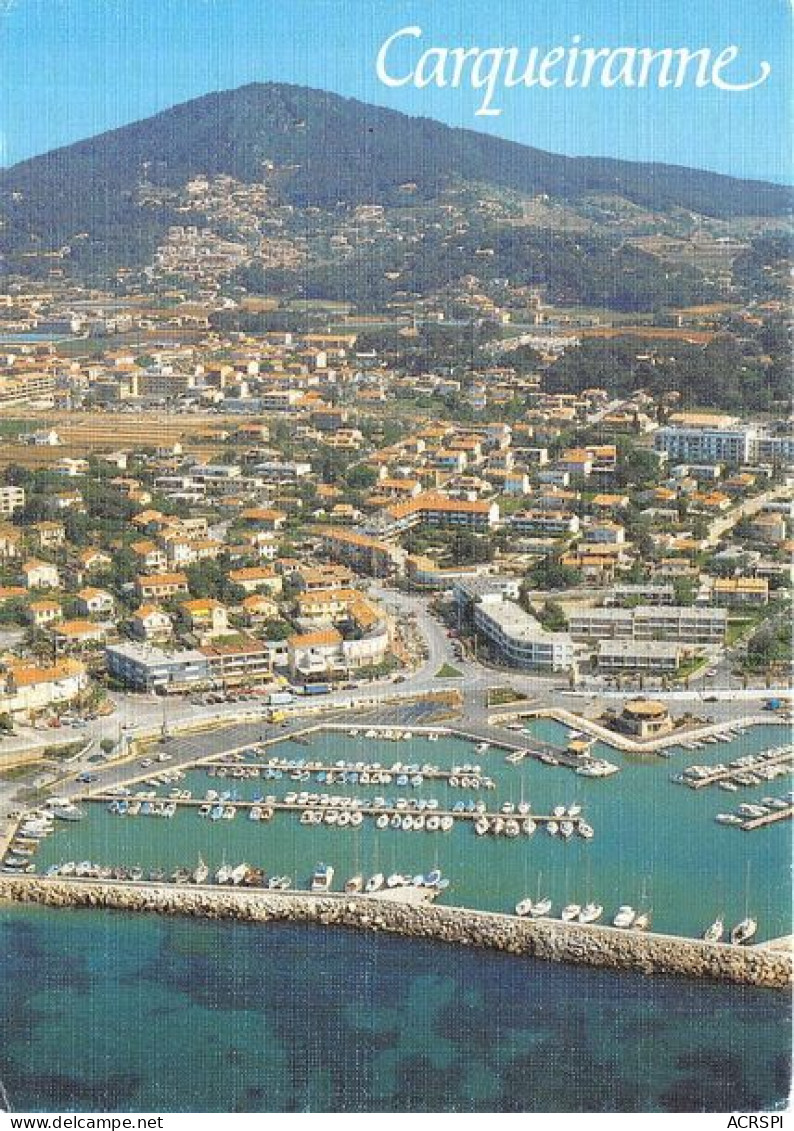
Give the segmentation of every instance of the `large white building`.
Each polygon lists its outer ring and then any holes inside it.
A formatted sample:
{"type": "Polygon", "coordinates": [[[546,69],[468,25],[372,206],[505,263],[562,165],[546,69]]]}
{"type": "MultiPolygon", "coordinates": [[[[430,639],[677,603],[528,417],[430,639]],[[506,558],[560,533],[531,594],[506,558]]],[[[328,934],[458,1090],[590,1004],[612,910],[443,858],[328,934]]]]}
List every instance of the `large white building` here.
{"type": "Polygon", "coordinates": [[[578,640],[599,639],[612,639],[676,641],[700,644],[718,644],[724,642],[727,629],[727,610],[720,608],[704,608],[672,605],[668,606],[643,605],[632,608],[603,607],[578,610],[570,615],[568,627],[572,637],[578,640]]]}
{"type": "Polygon", "coordinates": [[[711,426],[701,427],[669,426],[658,429],[654,437],[654,445],[657,451],[665,452],[669,458],[689,462],[714,462],[736,464],[746,464],[751,458],[752,445],[757,436],[757,429],[745,426],[711,426]]]}
{"type": "Polygon", "coordinates": [[[507,600],[500,594],[486,594],[474,606],[474,627],[489,640],[504,661],[509,665],[522,668],[538,668],[555,671],[570,669],[574,660],[574,646],[570,634],[562,632],[549,632],[532,616],[513,601],[507,600]]]}
{"type": "Polygon", "coordinates": [[[88,687],[88,676],[85,664],[68,656],[47,667],[41,667],[14,659],[6,661],[0,668],[0,714],[21,715],[32,718],[41,712],[63,708],[77,700],[88,687]]]}
{"type": "Polygon", "coordinates": [[[658,429],[654,436],[654,445],[657,452],[665,452],[670,459],[691,463],[722,463],[734,465],[750,464],[756,461],[784,464],[791,463],[794,458],[794,437],[769,435],[761,426],[750,424],[738,425],[666,426],[658,429]]]}

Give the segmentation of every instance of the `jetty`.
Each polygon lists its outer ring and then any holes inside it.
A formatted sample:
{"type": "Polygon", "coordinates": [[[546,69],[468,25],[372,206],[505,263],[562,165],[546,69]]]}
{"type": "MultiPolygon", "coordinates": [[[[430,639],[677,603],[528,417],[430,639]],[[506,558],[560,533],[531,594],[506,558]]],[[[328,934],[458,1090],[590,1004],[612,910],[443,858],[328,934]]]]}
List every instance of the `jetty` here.
{"type": "MultiPolygon", "coordinates": [[[[196,798],[174,798],[167,801],[177,807],[192,809],[213,805],[231,806],[236,810],[250,810],[256,808],[303,814],[306,810],[359,812],[364,816],[377,817],[381,815],[406,817],[418,815],[444,817],[475,822],[481,818],[492,822],[498,819],[522,821],[530,819],[537,824],[557,823],[567,821],[576,826],[586,822],[584,815],[519,813],[514,812],[443,809],[427,809],[419,810],[414,807],[378,806],[365,802],[357,805],[348,804],[293,802],[275,799],[245,800],[211,800],[196,798]]],[[[95,803],[111,804],[120,800],[118,794],[94,794],[77,797],[78,801],[88,804],[95,803]]],[[[144,801],[143,797],[130,796],[122,799],[129,801],[144,801]]],[[[123,817],[134,821],[141,814],[123,817]]]]}
{"type": "MultiPolygon", "coordinates": [[[[353,763],[346,762],[342,765],[310,761],[298,766],[294,761],[285,759],[271,759],[267,762],[243,760],[236,757],[220,756],[202,764],[224,773],[216,773],[211,776],[235,778],[255,778],[267,776],[267,770],[279,770],[286,774],[295,775],[301,773],[316,774],[323,773],[341,777],[347,774],[386,774],[393,778],[401,775],[412,776],[417,774],[427,781],[447,781],[461,777],[476,778],[480,782],[493,780],[478,769],[458,767],[447,769],[436,766],[425,766],[409,771],[404,766],[367,764],[362,768],[353,763]]],[[[356,784],[380,784],[377,782],[362,782],[356,784]]],[[[395,785],[399,784],[392,780],[388,784],[395,785]]],[[[294,780],[300,779],[294,775],[294,780]]]]}
{"type": "Polygon", "coordinates": [[[649,932],[633,932],[602,925],[570,923],[557,920],[528,920],[511,915],[426,903],[416,905],[365,895],[344,893],[260,892],[204,887],[166,887],[155,884],[82,880],[76,883],[34,876],[0,877],[0,900],[60,907],[109,908],[130,912],[185,916],[263,924],[282,921],[325,927],[338,926],[433,940],[459,946],[495,949],[515,956],[654,974],[663,974],[788,990],[792,980],[792,953],[786,950],[709,942],[649,932]]]}

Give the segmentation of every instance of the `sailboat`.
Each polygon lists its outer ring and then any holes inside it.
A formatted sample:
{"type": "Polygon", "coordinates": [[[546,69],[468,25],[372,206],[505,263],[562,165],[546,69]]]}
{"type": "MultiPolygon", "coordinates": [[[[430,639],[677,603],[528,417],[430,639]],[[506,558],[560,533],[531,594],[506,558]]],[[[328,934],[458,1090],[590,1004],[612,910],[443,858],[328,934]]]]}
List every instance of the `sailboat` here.
{"type": "Polygon", "coordinates": [[[731,930],[730,937],[731,944],[738,945],[747,943],[754,937],[757,932],[758,926],[757,920],[749,915],[748,910],[749,896],[750,864],[748,860],[746,867],[745,882],[745,917],[731,930]]]}
{"type": "MultiPolygon", "coordinates": [[[[650,927],[651,917],[651,909],[646,910],[648,911],[638,910],[631,925],[634,930],[646,930],[650,927]]],[[[647,880],[645,877],[642,882],[640,897],[640,907],[642,908],[647,902],[647,880]]]]}
{"type": "Polygon", "coordinates": [[[546,897],[541,898],[540,893],[541,887],[542,873],[538,874],[538,897],[532,905],[529,913],[532,918],[539,918],[547,916],[551,910],[552,906],[552,902],[550,898],[546,897]]]}
{"type": "Polygon", "coordinates": [[[708,942],[717,943],[721,941],[724,935],[725,927],[723,916],[719,916],[706,930],[703,934],[703,939],[708,942]]]}
{"type": "Polygon", "coordinates": [[[757,920],[751,917],[746,917],[732,929],[730,936],[730,940],[732,944],[737,945],[748,943],[756,934],[758,927],[757,920]]]}
{"type": "Polygon", "coordinates": [[[207,865],[204,861],[201,856],[199,856],[197,866],[192,874],[192,879],[194,883],[199,884],[205,883],[209,875],[209,869],[207,865]]]}

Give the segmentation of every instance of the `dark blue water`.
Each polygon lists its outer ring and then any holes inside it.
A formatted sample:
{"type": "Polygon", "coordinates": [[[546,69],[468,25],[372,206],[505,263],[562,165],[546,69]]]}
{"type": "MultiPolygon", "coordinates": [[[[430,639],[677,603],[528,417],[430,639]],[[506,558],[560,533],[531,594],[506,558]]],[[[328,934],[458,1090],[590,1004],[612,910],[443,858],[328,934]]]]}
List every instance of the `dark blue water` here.
{"type": "Polygon", "coordinates": [[[14,1109],[55,1111],[354,1112],[615,1112],[759,1110],[782,1107],[788,1094],[791,1044],[788,996],[768,991],[591,970],[335,929],[214,923],[95,912],[13,908],[0,914],[0,1072],[14,1109]]]}

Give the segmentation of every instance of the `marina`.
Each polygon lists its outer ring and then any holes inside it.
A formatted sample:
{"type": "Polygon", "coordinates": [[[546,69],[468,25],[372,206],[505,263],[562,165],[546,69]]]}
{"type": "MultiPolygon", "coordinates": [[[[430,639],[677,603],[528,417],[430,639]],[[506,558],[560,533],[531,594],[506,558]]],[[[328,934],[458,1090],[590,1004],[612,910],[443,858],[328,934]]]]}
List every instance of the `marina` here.
{"type": "MultiPolygon", "coordinates": [[[[575,795],[568,767],[539,764],[536,758],[509,762],[495,742],[482,749],[454,735],[421,733],[401,741],[400,760],[394,757],[393,739],[351,728],[313,732],[303,738],[216,754],[193,766],[135,768],[127,782],[111,792],[85,792],[70,799],[84,819],[51,818],[46,835],[32,843],[16,838],[11,870],[20,876],[51,874],[65,865],[94,862],[98,870],[158,885],[188,884],[200,858],[213,878],[224,865],[232,870],[243,864],[268,882],[290,878],[292,890],[309,885],[313,863],[322,859],[335,871],[330,890],[353,891],[376,875],[416,877],[437,868],[451,883],[437,895],[450,906],[510,912],[543,881],[532,905],[547,897],[556,916],[566,907],[603,908],[599,921],[610,924],[621,905],[633,906],[640,918],[653,907],[653,930],[700,939],[719,911],[731,925],[746,917],[744,892],[736,888],[746,857],[751,863],[750,910],[758,923],[758,943],[785,933],[788,913],[788,836],[782,816],[771,819],[765,838],[724,838],[715,822],[721,792],[673,789],[663,759],[638,759],[597,743],[592,755],[620,765],[621,773],[606,780],[576,778],[575,795]],[[495,782],[491,791],[451,784],[452,777],[487,778],[495,782]],[[709,875],[709,882],[680,884],[679,875],[709,875]],[[361,775],[391,775],[392,781],[361,782],[361,775]],[[698,826],[698,848],[680,829],[698,826]]],[[[730,760],[773,748],[779,741],[779,727],[753,728],[729,741],[730,760]]],[[[565,745],[571,732],[550,720],[537,720],[527,737],[557,747],[565,745]]],[[[722,744],[707,744],[703,756],[725,757],[722,744]]]]}

